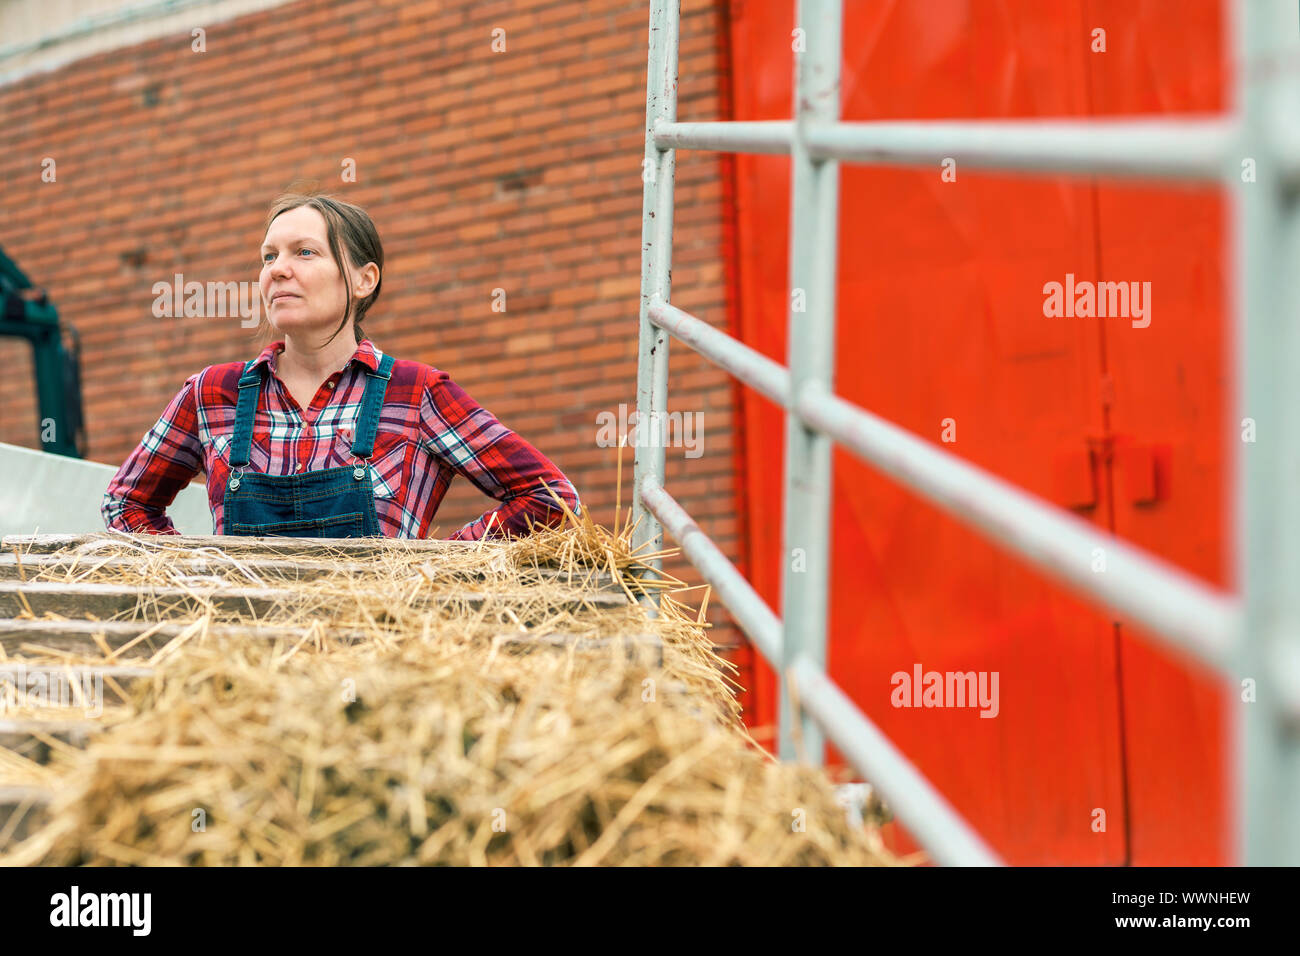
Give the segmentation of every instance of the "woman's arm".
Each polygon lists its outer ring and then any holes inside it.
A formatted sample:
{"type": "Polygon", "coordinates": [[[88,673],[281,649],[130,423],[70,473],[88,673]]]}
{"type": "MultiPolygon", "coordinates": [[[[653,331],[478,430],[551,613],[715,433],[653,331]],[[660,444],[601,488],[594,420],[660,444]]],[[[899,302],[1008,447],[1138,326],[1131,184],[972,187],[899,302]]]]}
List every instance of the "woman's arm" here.
{"type": "Polygon", "coordinates": [[[529,523],[553,526],[563,524],[566,515],[556,500],[557,496],[576,516],[582,507],[574,486],[546,456],[494,417],[451,380],[447,372],[435,370],[426,382],[420,415],[425,444],[450,467],[468,479],[485,494],[503,503],[457,531],[447,540],[474,540],[528,534],[529,523]],[[554,496],[545,489],[547,485],[555,492],[554,496]]]}
{"type": "Polygon", "coordinates": [[[146,434],[109,483],[100,511],[108,528],[127,532],[165,534],[179,534],[165,510],[202,467],[202,450],[198,435],[196,392],[199,373],[188,379],[157,422],[146,434]]]}

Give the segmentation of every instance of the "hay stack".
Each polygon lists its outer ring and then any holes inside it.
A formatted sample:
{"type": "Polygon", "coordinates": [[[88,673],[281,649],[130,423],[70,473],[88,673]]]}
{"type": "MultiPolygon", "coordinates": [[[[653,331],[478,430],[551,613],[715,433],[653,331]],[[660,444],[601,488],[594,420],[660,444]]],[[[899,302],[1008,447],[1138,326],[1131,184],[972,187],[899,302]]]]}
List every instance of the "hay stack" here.
{"type": "Polygon", "coordinates": [[[176,608],[160,605],[159,588],[186,589],[193,599],[183,632],[147,655],[143,642],[113,661],[150,661],[157,671],[130,691],[131,715],[93,739],[85,750],[62,750],[48,769],[59,777],[47,824],[0,859],[0,863],[201,865],[550,864],[894,864],[873,828],[851,827],[823,771],[776,763],[748,738],[725,664],[712,651],[702,604],[696,612],[665,593],[658,618],[637,603],[609,606],[611,593],[638,598],[653,586],[683,594],[681,581],[641,581],[628,529],[613,532],[573,515],[568,526],[517,540],[430,552],[394,544],[369,559],[320,553],[338,566],[296,583],[276,574],[241,542],[211,554],[200,576],[165,539],[103,539],[45,579],[129,583],[142,589],[129,618],[177,620],[176,608]],[[235,584],[274,592],[256,613],[216,599],[219,590],[235,584]],[[605,591],[594,591],[601,572],[612,574],[605,591]]]}

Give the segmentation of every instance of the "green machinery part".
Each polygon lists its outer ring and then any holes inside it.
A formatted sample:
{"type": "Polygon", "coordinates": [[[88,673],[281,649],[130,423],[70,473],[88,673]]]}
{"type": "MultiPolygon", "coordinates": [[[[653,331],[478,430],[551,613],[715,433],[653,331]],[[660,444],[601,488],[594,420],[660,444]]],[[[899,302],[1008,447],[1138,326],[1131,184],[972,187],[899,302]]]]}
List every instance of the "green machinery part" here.
{"type": "Polygon", "coordinates": [[[69,326],[60,326],[58,314],[45,291],[36,287],[0,247],[0,336],[24,337],[32,344],[39,413],[37,425],[41,449],[47,452],[82,459],[86,446],[80,377],[80,346],[76,330],[69,326]],[[72,348],[64,347],[63,330],[69,333],[72,348]]]}

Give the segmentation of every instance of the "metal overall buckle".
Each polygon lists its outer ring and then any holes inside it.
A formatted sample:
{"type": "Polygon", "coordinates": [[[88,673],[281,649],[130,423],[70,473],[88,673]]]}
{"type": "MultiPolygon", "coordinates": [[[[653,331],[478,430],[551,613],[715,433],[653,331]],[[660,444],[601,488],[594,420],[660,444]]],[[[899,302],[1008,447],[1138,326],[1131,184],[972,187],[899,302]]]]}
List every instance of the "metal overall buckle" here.
{"type": "Polygon", "coordinates": [[[240,486],[242,474],[244,473],[245,467],[241,466],[236,469],[232,469],[232,476],[228,485],[230,491],[237,491],[240,486]]]}
{"type": "Polygon", "coordinates": [[[371,458],[360,459],[354,456],[353,461],[353,475],[355,480],[360,481],[366,476],[366,470],[371,458]]]}

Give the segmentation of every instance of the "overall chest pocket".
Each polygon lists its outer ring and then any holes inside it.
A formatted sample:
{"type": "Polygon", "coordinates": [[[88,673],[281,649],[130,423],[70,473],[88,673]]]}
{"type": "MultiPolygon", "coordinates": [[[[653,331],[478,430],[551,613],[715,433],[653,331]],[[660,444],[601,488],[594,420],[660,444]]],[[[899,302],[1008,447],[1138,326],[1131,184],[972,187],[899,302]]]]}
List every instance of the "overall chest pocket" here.
{"type": "MultiPolygon", "coordinates": [[[[376,498],[396,498],[411,467],[411,459],[416,446],[405,434],[381,429],[376,435],[374,449],[369,461],[370,474],[376,498]]],[[[352,432],[346,428],[341,430],[333,440],[327,460],[327,467],[351,467],[358,463],[352,451],[352,432]]]]}

